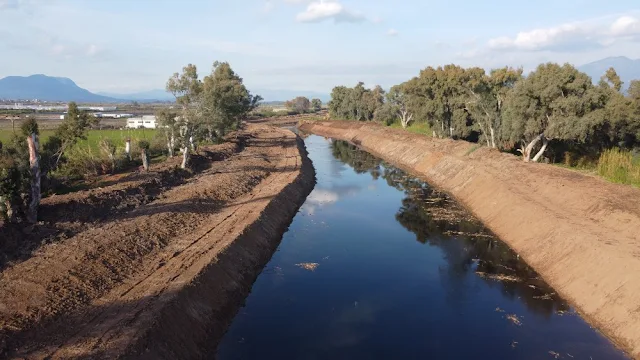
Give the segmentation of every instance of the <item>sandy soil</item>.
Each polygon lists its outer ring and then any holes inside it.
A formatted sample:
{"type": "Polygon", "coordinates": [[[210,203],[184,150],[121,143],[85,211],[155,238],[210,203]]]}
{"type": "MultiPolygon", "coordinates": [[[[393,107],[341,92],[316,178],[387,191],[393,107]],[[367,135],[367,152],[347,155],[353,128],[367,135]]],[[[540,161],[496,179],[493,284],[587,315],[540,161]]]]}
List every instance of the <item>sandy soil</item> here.
{"type": "Polygon", "coordinates": [[[301,140],[289,131],[264,125],[250,125],[238,137],[238,143],[210,148],[201,155],[200,172],[192,176],[183,176],[167,163],[149,174],[132,174],[100,189],[45,199],[46,224],[55,223],[55,212],[64,220],[69,237],[57,235],[26,257],[13,259],[0,273],[0,358],[173,358],[200,357],[208,350],[214,349],[250,289],[253,282],[276,248],[281,236],[314,184],[314,173],[301,140]]]}
{"type": "Polygon", "coordinates": [[[377,125],[352,122],[329,121],[325,122],[309,122],[301,125],[302,130],[320,135],[349,141],[405,170],[424,178],[435,186],[451,194],[531,265],[546,281],[575,306],[587,320],[635,358],[640,358],[640,226],[640,189],[609,183],[602,179],[546,164],[526,164],[516,157],[486,148],[473,151],[474,145],[467,142],[435,139],[377,125]]]}

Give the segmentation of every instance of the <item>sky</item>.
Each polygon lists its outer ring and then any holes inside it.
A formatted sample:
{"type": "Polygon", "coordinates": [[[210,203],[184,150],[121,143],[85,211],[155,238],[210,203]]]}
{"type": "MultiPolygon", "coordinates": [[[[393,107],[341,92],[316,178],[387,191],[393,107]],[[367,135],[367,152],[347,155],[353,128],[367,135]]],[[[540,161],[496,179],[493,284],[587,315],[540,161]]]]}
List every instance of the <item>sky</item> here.
{"type": "Polygon", "coordinates": [[[611,56],[625,56],[635,59],[640,58],[640,2],[636,0],[492,0],[488,1],[462,0],[181,0],[0,0],[0,76],[42,74],[72,78],[79,86],[95,91],[126,93],[163,88],[168,78],[190,62],[197,65],[201,76],[208,74],[214,61],[228,61],[250,89],[280,89],[328,93],[336,85],[354,86],[360,80],[368,86],[379,84],[386,88],[416,76],[422,68],[453,63],[465,66],[480,66],[488,69],[510,65],[530,70],[542,62],[568,62],[579,65],[611,56]]]}

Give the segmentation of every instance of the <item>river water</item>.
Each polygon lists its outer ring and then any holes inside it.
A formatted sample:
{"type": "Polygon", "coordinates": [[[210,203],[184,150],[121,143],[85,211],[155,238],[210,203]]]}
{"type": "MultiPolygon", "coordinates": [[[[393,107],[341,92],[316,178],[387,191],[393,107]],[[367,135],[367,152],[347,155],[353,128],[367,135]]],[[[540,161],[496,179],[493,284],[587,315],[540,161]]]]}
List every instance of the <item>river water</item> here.
{"type": "Polygon", "coordinates": [[[305,142],[317,173],[317,184],[286,232],[278,249],[255,283],[244,307],[240,310],[218,348],[218,359],[496,359],[625,359],[624,355],[584,321],[511,250],[450,198],[416,179],[345,142],[310,135],[305,142]]]}

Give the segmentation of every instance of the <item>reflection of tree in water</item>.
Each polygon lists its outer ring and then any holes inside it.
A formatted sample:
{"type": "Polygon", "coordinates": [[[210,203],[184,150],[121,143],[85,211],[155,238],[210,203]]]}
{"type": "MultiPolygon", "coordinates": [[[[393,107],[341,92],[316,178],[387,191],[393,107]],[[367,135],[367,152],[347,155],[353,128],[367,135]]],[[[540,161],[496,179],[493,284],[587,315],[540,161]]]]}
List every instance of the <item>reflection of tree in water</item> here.
{"type": "Polygon", "coordinates": [[[448,263],[445,274],[448,290],[451,296],[464,293],[461,289],[469,272],[473,270],[491,286],[498,285],[502,287],[503,294],[512,299],[519,297],[534,312],[549,315],[559,310],[568,311],[568,305],[543,281],[536,272],[523,261],[507,246],[496,238],[479,222],[447,195],[432,188],[426,183],[407,174],[402,170],[386,165],[382,161],[350,144],[336,140],[332,144],[333,156],[351,166],[358,173],[369,173],[376,179],[381,176],[391,186],[405,193],[406,197],[396,215],[396,220],[404,227],[415,234],[418,242],[439,247],[443,252],[448,263]]]}
{"type": "Polygon", "coordinates": [[[333,141],[331,145],[333,156],[352,167],[356,173],[362,174],[367,172],[371,174],[373,178],[377,180],[379,178],[382,161],[368,153],[360,150],[356,146],[343,141],[333,141]]]}

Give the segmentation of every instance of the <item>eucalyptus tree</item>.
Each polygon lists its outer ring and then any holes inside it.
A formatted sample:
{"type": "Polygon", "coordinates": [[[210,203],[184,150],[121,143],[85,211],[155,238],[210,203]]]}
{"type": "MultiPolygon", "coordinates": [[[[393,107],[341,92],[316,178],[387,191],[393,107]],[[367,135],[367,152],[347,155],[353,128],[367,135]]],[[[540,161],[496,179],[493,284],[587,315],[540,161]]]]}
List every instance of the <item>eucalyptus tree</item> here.
{"type": "Polygon", "coordinates": [[[311,109],[312,105],[309,99],[303,96],[299,96],[294,99],[286,102],[285,105],[287,108],[292,110],[298,113],[303,113],[307,112],[311,109]]]}
{"type": "Polygon", "coordinates": [[[63,121],[59,127],[55,131],[54,135],[51,136],[44,145],[43,153],[47,155],[49,162],[46,170],[55,170],[59,165],[67,151],[75,145],[80,140],[85,140],[90,128],[98,123],[98,119],[86,112],[80,110],[75,102],[68,103],[68,109],[63,121]]]}
{"type": "Polygon", "coordinates": [[[409,98],[405,91],[405,84],[400,84],[402,85],[397,85],[391,88],[386,97],[387,101],[391,108],[395,113],[400,122],[401,126],[404,128],[408,127],[414,119],[414,114],[410,111],[409,106],[409,98]]]}
{"type": "Polygon", "coordinates": [[[518,82],[506,98],[503,122],[503,134],[504,138],[515,143],[519,142],[523,145],[517,150],[523,154],[524,161],[539,161],[549,145],[549,140],[556,140],[562,142],[574,141],[580,143],[586,141],[593,128],[593,124],[602,121],[606,99],[594,86],[590,78],[569,64],[561,65],[548,63],[541,65],[524,79],[518,82]],[[539,143],[543,144],[535,156],[531,158],[532,153],[539,143]]]}
{"type": "Polygon", "coordinates": [[[205,77],[203,83],[201,101],[199,105],[199,112],[203,119],[203,123],[207,128],[210,137],[213,137],[213,132],[217,136],[223,136],[227,131],[237,129],[240,127],[242,119],[251,111],[257,107],[262,99],[259,95],[252,95],[243,83],[243,79],[234,72],[228,62],[214,62],[211,74],[205,77]]]}
{"type": "Polygon", "coordinates": [[[471,135],[473,122],[469,112],[466,107],[468,96],[468,88],[476,88],[481,80],[485,70],[477,68],[465,69],[456,65],[447,65],[439,68],[428,67],[422,70],[418,76],[404,84],[406,93],[409,97],[409,109],[418,119],[428,122],[436,136],[440,137],[461,138],[466,138],[471,135]]]}
{"type": "Polygon", "coordinates": [[[168,157],[173,157],[176,145],[176,134],[180,133],[179,124],[179,119],[178,114],[170,109],[164,108],[156,112],[156,117],[158,121],[159,126],[159,130],[164,134],[166,142],[168,153],[168,157]]]}
{"type": "Polygon", "coordinates": [[[199,120],[198,113],[195,108],[199,104],[200,96],[202,92],[202,83],[198,78],[196,65],[190,64],[183,68],[182,73],[176,73],[167,81],[166,90],[174,95],[177,103],[181,108],[181,112],[178,125],[180,129],[180,144],[183,155],[183,159],[181,165],[183,169],[187,167],[190,159],[190,148],[193,148],[193,131],[199,120]]]}
{"type": "Polygon", "coordinates": [[[315,98],[311,100],[311,108],[315,111],[320,111],[322,107],[322,101],[319,99],[315,98]]]}
{"type": "Polygon", "coordinates": [[[27,221],[32,224],[37,223],[38,208],[41,200],[41,174],[39,148],[39,133],[38,124],[34,118],[28,117],[21,126],[22,134],[26,138],[29,154],[29,162],[31,181],[31,187],[29,197],[29,202],[27,214],[27,221]]]}
{"type": "MultiPolygon", "coordinates": [[[[470,97],[467,101],[466,108],[472,116],[475,124],[484,138],[488,147],[497,148],[497,134],[501,129],[502,113],[506,97],[509,92],[522,77],[522,69],[515,69],[509,67],[494,69],[487,75],[482,74],[478,79],[472,77],[473,81],[463,84],[470,97]]],[[[477,69],[477,74],[480,74],[477,69]]]]}

